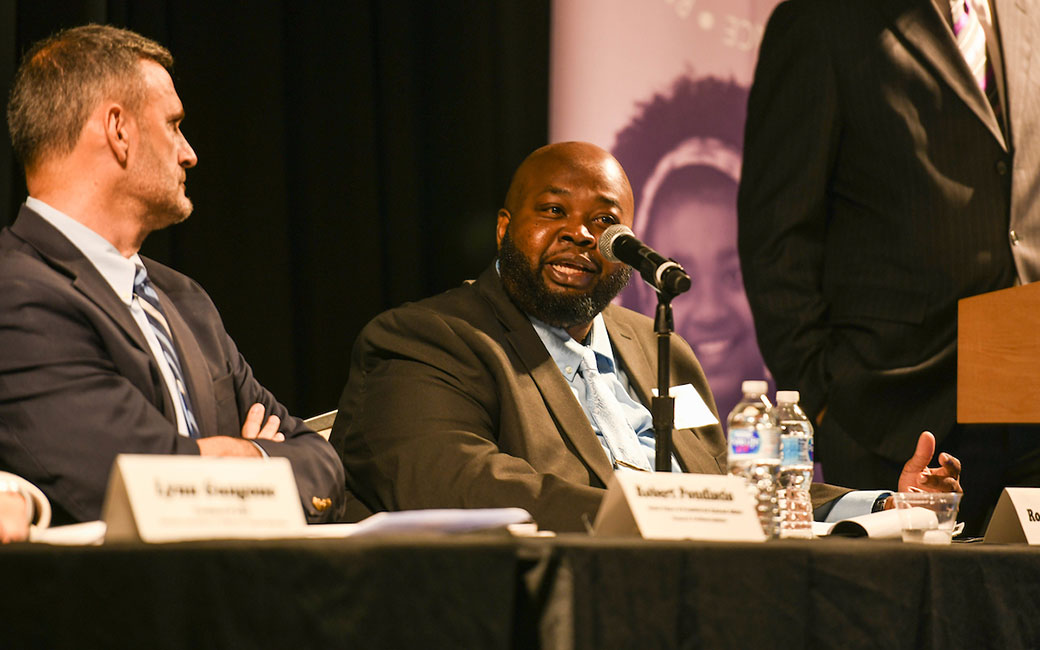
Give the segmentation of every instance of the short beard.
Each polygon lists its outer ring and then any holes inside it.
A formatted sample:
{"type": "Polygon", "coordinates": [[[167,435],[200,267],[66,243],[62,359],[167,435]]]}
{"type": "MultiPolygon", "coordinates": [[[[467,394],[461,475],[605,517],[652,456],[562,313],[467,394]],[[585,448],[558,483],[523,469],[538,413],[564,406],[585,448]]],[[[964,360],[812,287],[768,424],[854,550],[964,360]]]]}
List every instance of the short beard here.
{"type": "Polygon", "coordinates": [[[153,232],[182,222],[188,219],[192,212],[193,207],[189,199],[186,206],[178,202],[170,203],[171,202],[154,203],[150,206],[144,218],[149,232],[153,232]]]}
{"type": "Polygon", "coordinates": [[[526,258],[516,247],[507,228],[500,245],[498,257],[500,275],[507,293],[522,311],[551,326],[565,328],[590,323],[599,313],[603,311],[628,283],[633,270],[625,264],[598,282],[587,292],[577,295],[571,295],[554,292],[547,287],[538,268],[531,268],[526,258]]]}

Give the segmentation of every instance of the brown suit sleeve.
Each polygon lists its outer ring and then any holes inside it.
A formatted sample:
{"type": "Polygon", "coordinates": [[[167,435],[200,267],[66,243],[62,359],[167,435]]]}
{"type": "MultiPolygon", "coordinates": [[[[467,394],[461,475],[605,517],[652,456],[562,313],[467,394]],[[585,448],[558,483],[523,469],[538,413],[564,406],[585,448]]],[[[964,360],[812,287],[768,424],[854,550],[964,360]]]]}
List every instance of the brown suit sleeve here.
{"type": "MultiPolygon", "coordinates": [[[[512,370],[501,346],[485,333],[460,319],[446,317],[423,307],[407,306],[382,314],[367,326],[355,344],[349,380],[342,396],[331,439],[346,467],[348,488],[373,510],[436,508],[518,507],[528,510],[542,528],[564,531],[582,530],[583,515],[592,520],[605,491],[557,473],[540,471],[518,453],[506,453],[499,447],[503,428],[521,426],[500,421],[508,407],[502,402],[516,397],[503,383],[512,370]]],[[[535,435],[558,436],[556,431],[528,431],[525,439],[534,444],[535,435]]],[[[528,407],[544,410],[541,402],[528,407]]]]}

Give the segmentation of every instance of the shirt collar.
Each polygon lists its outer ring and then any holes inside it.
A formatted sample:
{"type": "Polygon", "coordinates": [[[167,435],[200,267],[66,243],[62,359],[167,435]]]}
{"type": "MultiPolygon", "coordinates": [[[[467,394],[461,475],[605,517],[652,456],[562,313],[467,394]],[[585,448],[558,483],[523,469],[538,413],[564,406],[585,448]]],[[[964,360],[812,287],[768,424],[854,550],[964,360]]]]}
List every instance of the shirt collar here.
{"type": "MultiPolygon", "coordinates": [[[[585,345],[574,340],[565,329],[549,325],[528,314],[529,320],[559,369],[568,381],[572,381],[577,373],[583,356],[585,345]]],[[[615,364],[612,349],[604,320],[601,313],[594,318],[587,345],[596,353],[597,367],[601,373],[614,372],[615,364]]]]}
{"type": "Polygon", "coordinates": [[[129,258],[123,257],[115,247],[101,235],[69,216],[38,199],[27,197],[25,204],[59,231],[85,256],[104,278],[122,301],[128,305],[132,304],[134,278],[137,267],[144,265],[137,253],[129,258]]]}

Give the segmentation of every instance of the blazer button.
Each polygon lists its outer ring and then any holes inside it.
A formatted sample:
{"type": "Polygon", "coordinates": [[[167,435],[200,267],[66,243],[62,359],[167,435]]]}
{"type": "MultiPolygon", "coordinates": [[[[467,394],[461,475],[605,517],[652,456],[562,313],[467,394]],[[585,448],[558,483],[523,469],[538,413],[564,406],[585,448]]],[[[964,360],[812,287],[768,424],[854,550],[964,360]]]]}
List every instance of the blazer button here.
{"type": "Polygon", "coordinates": [[[1007,163],[1003,160],[999,160],[996,164],[996,170],[998,174],[1002,176],[1006,175],[1008,171],[1008,167],[1007,163]]]}
{"type": "Polygon", "coordinates": [[[1009,232],[1009,237],[1010,241],[1013,246],[1019,244],[1019,238],[1016,231],[1012,229],[1009,232]]]}

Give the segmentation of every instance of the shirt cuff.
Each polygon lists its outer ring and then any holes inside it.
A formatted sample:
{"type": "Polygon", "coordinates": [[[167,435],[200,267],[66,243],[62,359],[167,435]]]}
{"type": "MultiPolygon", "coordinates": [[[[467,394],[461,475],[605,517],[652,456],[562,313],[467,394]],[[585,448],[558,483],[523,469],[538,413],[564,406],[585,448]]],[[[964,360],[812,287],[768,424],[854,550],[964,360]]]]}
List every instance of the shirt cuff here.
{"type": "Polygon", "coordinates": [[[891,491],[881,490],[858,490],[847,493],[835,501],[829,512],[824,519],[824,522],[831,523],[854,517],[871,513],[875,502],[879,497],[890,495],[891,491]]]}

